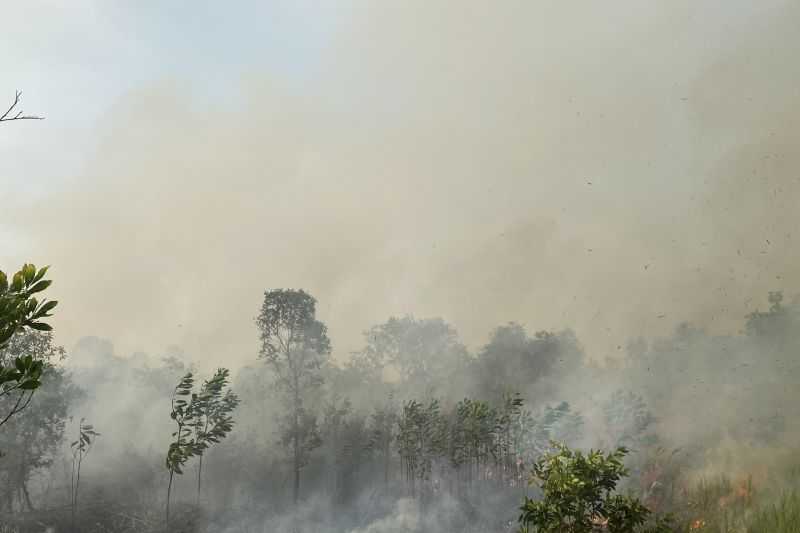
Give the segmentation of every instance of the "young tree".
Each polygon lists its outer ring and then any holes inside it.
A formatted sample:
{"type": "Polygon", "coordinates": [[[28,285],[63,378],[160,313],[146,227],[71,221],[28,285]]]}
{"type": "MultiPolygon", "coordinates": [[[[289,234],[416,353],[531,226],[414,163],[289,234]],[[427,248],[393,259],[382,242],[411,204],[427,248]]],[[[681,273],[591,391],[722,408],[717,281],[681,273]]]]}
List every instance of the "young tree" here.
{"type": "MultiPolygon", "coordinates": [[[[4,348],[18,331],[27,328],[40,331],[50,331],[52,327],[40,320],[51,316],[50,312],[56,307],[57,302],[44,300],[39,302],[35,296],[49,287],[52,281],[43,279],[49,267],[38,269],[32,264],[25,264],[22,269],[13,275],[10,284],[7,275],[0,270],[0,349],[4,348]]],[[[15,357],[13,361],[0,367],[0,398],[10,397],[14,399],[5,413],[0,413],[0,427],[10,419],[28,406],[36,389],[40,386],[42,373],[44,369],[44,362],[36,359],[31,354],[21,355],[15,357]]]]}
{"type": "Polygon", "coordinates": [[[199,448],[199,458],[197,484],[197,500],[198,505],[200,500],[203,462],[205,449],[210,444],[219,442],[225,438],[232,429],[234,423],[231,414],[236,408],[240,402],[238,397],[231,389],[225,390],[228,385],[230,371],[225,368],[219,368],[210,380],[205,381],[199,393],[194,401],[195,418],[193,427],[195,442],[203,444],[199,448]]]}
{"type": "Polygon", "coordinates": [[[338,497],[341,486],[342,468],[342,454],[346,423],[353,410],[349,399],[345,398],[341,399],[335,394],[324,406],[323,411],[321,433],[324,440],[323,450],[325,451],[326,467],[329,474],[328,488],[334,499],[338,497]]]}
{"type": "Polygon", "coordinates": [[[507,478],[514,473],[516,461],[516,443],[514,442],[512,430],[514,422],[520,415],[522,411],[523,401],[519,394],[504,393],[500,407],[497,409],[494,426],[494,444],[492,452],[498,471],[498,481],[504,483],[507,478]]]}
{"type": "Polygon", "coordinates": [[[605,454],[599,451],[591,451],[587,454],[572,450],[562,444],[553,443],[553,448],[534,464],[532,481],[538,482],[543,494],[541,499],[535,500],[525,497],[519,520],[521,533],[588,533],[601,529],[614,533],[630,533],[639,532],[666,533],[671,531],[668,517],[658,517],[646,528],[652,513],[636,498],[615,493],[617,483],[628,474],[622,462],[628,450],[620,448],[613,452],[605,454]]]}
{"type": "Polygon", "coordinates": [[[439,401],[434,399],[425,405],[414,400],[404,403],[402,412],[398,420],[397,447],[411,492],[412,498],[417,494],[416,485],[419,480],[419,492],[424,501],[425,492],[431,480],[435,460],[439,457],[444,456],[447,449],[447,436],[448,430],[445,418],[441,415],[439,401]]]}
{"type": "Polygon", "coordinates": [[[260,314],[256,319],[262,345],[259,355],[272,369],[276,378],[276,385],[283,393],[288,409],[283,441],[291,447],[294,480],[293,501],[296,508],[299,499],[301,470],[307,464],[309,452],[321,444],[316,426],[316,417],[305,408],[304,401],[307,395],[319,388],[322,383],[321,370],[328,360],[331,349],[326,326],[316,319],[316,300],[303,290],[278,290],[266,291],[260,314]]]}
{"type": "Polygon", "coordinates": [[[200,446],[196,439],[191,439],[193,426],[195,422],[196,409],[194,403],[197,395],[192,393],[194,382],[193,374],[191,372],[184,375],[174,390],[172,400],[172,409],[170,415],[176,425],[176,429],[172,434],[173,440],[168,449],[165,464],[169,474],[169,480],[166,499],[166,526],[169,527],[170,502],[174,474],[183,475],[183,467],[190,458],[201,453],[200,446]],[[191,400],[184,399],[191,395],[191,400]]]}
{"type": "Polygon", "coordinates": [[[96,437],[101,435],[94,430],[92,425],[84,423],[85,419],[81,417],[78,427],[78,438],[70,445],[73,453],[71,487],[71,505],[73,529],[75,528],[75,524],[82,462],[88,454],[93,444],[96,437]]]}
{"type": "Polygon", "coordinates": [[[381,407],[377,407],[371,416],[368,431],[368,438],[367,447],[370,451],[375,452],[380,455],[383,468],[385,489],[389,486],[391,460],[391,452],[392,444],[395,439],[395,428],[397,424],[397,413],[393,403],[392,395],[390,395],[386,404],[381,407]]]}

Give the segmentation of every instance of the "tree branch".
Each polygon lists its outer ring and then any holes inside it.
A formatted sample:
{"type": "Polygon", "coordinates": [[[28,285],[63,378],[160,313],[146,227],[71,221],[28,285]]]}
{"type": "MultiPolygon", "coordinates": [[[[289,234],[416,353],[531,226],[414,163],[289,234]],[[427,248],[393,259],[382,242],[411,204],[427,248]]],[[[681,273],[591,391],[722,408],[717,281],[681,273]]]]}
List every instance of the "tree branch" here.
{"type": "Polygon", "coordinates": [[[14,112],[20,100],[22,94],[21,91],[16,91],[14,101],[10,106],[0,117],[0,122],[19,120],[42,120],[44,117],[23,114],[23,110],[18,110],[14,112]]]}
{"type": "Polygon", "coordinates": [[[25,404],[20,407],[26,391],[22,390],[14,406],[4,419],[0,422],[0,426],[4,425],[12,416],[20,412],[25,409],[30,402],[33,395],[33,391],[31,391],[25,404]]]}

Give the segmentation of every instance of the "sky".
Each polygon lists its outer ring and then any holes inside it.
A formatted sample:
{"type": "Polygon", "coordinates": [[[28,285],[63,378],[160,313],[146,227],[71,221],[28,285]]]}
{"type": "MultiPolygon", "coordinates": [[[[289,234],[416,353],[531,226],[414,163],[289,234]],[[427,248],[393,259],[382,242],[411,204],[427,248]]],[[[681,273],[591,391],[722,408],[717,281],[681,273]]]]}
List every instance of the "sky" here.
{"type": "Polygon", "coordinates": [[[32,1],[6,8],[0,56],[4,70],[0,96],[22,90],[24,111],[44,115],[46,120],[0,126],[0,268],[10,271],[26,261],[52,265],[52,295],[61,301],[55,321],[58,341],[68,347],[85,334],[112,339],[121,355],[141,351],[156,354],[175,344],[208,366],[254,362],[258,348],[254,321],[265,289],[306,288],[317,298],[320,318],[328,325],[337,359],[361,347],[363,330],[394,315],[440,316],[453,324],[469,347],[480,348],[493,328],[513,319],[535,330],[573,328],[591,358],[617,357],[629,337],[666,334],[683,319],[719,333],[737,332],[746,313],[766,306],[767,291],[798,292],[799,163],[800,65],[793,58],[800,45],[800,7],[788,1],[495,2],[465,1],[355,2],[80,2],[32,1]]]}

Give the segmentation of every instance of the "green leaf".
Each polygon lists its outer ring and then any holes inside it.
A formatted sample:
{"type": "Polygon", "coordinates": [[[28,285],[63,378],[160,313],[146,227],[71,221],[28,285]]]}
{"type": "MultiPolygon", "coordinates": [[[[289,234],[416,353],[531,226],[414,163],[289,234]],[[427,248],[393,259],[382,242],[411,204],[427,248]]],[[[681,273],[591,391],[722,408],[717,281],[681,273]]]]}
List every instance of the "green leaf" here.
{"type": "Polygon", "coordinates": [[[21,271],[23,277],[26,284],[32,283],[34,278],[36,274],[36,267],[32,264],[25,264],[21,271]]]}
{"type": "Polygon", "coordinates": [[[48,301],[43,303],[37,314],[36,319],[45,316],[50,316],[45,314],[48,313],[58,305],[58,301],[48,301]]]}
{"type": "Polygon", "coordinates": [[[29,289],[29,294],[34,294],[45,290],[52,284],[52,280],[43,280],[38,282],[29,289]]]}
{"type": "Polygon", "coordinates": [[[49,265],[40,269],[36,275],[33,280],[34,283],[37,282],[42,279],[49,269],[50,267],[49,265]]]}
{"type": "Polygon", "coordinates": [[[24,283],[24,278],[21,271],[14,274],[11,285],[11,290],[15,292],[19,292],[22,290],[24,283]]]}

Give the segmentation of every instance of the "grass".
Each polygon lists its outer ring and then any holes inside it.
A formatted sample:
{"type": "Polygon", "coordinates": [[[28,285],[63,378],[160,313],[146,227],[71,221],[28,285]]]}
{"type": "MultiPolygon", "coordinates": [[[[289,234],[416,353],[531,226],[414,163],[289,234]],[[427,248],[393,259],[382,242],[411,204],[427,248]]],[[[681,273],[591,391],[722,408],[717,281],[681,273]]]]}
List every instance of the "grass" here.
{"type": "Polygon", "coordinates": [[[756,510],[750,517],[746,531],[748,533],[800,533],[800,497],[797,492],[792,492],[781,497],[777,503],[766,505],[756,510]]]}
{"type": "Polygon", "coordinates": [[[715,479],[699,481],[686,495],[683,506],[676,514],[679,518],[679,532],[686,533],[800,533],[800,492],[794,491],[778,494],[774,491],[766,491],[756,496],[749,480],[733,484],[729,478],[722,476],[715,479]]]}

